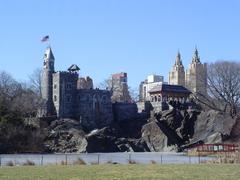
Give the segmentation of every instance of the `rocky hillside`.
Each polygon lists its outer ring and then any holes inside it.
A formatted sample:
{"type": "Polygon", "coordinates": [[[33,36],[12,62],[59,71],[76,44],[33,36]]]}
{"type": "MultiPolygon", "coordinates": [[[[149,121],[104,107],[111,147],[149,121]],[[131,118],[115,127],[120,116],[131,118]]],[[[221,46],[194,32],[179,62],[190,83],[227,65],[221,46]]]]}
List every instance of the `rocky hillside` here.
{"type": "Polygon", "coordinates": [[[56,120],[51,122],[50,125],[45,127],[48,133],[45,138],[44,145],[46,152],[119,152],[132,151],[137,152],[154,151],[181,151],[185,147],[193,143],[201,142],[210,143],[216,143],[234,140],[238,142],[240,123],[239,118],[234,119],[227,115],[213,110],[208,111],[188,110],[189,111],[173,109],[164,111],[160,114],[154,114],[150,119],[134,119],[122,122],[113,122],[110,126],[94,130],[90,132],[85,132],[83,127],[77,121],[69,119],[56,120]]]}

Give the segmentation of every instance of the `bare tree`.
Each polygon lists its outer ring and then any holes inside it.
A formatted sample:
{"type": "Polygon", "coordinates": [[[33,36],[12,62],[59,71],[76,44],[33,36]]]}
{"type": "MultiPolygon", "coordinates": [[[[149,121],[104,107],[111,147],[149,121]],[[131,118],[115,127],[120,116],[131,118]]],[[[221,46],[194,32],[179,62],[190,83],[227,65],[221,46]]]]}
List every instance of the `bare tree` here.
{"type": "Polygon", "coordinates": [[[35,69],[31,75],[29,75],[29,83],[30,87],[36,94],[40,96],[41,94],[41,76],[42,70],[40,68],[36,68],[38,69],[35,69]]]}
{"type": "Polygon", "coordinates": [[[239,62],[229,61],[217,61],[217,62],[209,64],[208,66],[207,79],[207,83],[208,95],[206,95],[198,94],[198,100],[207,106],[213,109],[218,110],[223,112],[227,112],[233,117],[237,114],[237,110],[239,105],[240,99],[240,64],[239,62]]]}
{"type": "Polygon", "coordinates": [[[31,87],[30,89],[28,84],[22,83],[17,82],[11,75],[3,71],[4,72],[0,72],[0,110],[3,109],[5,114],[10,113],[16,113],[16,112],[20,115],[24,117],[35,116],[40,102],[40,97],[31,87]]]}

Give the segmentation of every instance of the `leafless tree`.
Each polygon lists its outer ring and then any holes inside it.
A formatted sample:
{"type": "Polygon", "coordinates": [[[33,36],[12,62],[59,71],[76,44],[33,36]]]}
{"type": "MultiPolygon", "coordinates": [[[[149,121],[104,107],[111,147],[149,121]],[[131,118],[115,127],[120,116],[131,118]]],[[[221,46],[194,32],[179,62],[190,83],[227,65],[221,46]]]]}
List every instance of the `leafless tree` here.
{"type": "Polygon", "coordinates": [[[34,92],[40,96],[41,92],[41,76],[42,70],[40,68],[36,68],[38,69],[35,69],[31,75],[29,75],[29,83],[30,87],[34,92]]]}
{"type": "Polygon", "coordinates": [[[206,95],[198,94],[198,100],[202,103],[211,108],[217,110],[224,112],[228,112],[233,118],[237,113],[237,110],[239,106],[240,98],[240,64],[239,62],[229,61],[217,61],[217,62],[209,64],[208,66],[207,79],[207,87],[208,95],[206,95]]]}
{"type": "Polygon", "coordinates": [[[26,84],[17,82],[11,75],[3,71],[1,72],[0,73],[0,106],[5,109],[4,111],[5,113],[16,112],[24,117],[34,116],[36,113],[39,105],[40,99],[39,95],[26,84]]]}

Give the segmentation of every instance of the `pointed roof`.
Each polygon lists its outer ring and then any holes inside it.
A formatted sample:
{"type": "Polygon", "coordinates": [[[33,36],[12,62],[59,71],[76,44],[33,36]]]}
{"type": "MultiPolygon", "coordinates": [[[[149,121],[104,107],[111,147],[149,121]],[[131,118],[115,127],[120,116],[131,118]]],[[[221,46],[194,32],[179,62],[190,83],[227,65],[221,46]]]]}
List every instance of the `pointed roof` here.
{"type": "Polygon", "coordinates": [[[200,63],[200,59],[197,47],[195,47],[195,49],[194,54],[192,59],[192,63],[200,63]]]}
{"type": "Polygon", "coordinates": [[[76,64],[72,64],[68,69],[68,71],[79,71],[80,69],[76,64]]]}
{"type": "Polygon", "coordinates": [[[178,52],[176,58],[175,65],[182,65],[181,55],[179,51],[178,52]]]}
{"type": "Polygon", "coordinates": [[[51,60],[55,60],[51,47],[50,46],[46,48],[48,49],[45,50],[44,58],[47,59],[51,60]]]}

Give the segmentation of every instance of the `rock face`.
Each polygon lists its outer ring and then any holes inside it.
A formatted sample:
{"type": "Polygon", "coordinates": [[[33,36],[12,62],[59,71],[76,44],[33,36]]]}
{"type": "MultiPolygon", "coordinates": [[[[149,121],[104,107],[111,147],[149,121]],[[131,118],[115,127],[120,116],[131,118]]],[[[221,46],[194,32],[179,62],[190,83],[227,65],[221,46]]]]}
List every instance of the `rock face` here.
{"type": "Polygon", "coordinates": [[[165,147],[167,147],[168,142],[168,138],[167,137],[161,130],[157,123],[158,122],[151,122],[143,126],[142,131],[142,138],[146,143],[148,147],[151,152],[157,152],[164,151],[165,147]]]}
{"type": "Polygon", "coordinates": [[[119,128],[113,127],[107,127],[102,129],[93,131],[89,134],[86,137],[88,144],[86,148],[87,152],[139,152],[150,151],[145,143],[145,142],[140,139],[126,138],[120,136],[122,135],[118,133],[120,133],[119,128]]]}
{"type": "Polygon", "coordinates": [[[198,117],[194,127],[194,134],[192,139],[191,142],[196,142],[200,140],[201,140],[205,143],[220,143],[224,141],[226,137],[230,136],[233,127],[236,122],[236,119],[232,118],[230,115],[219,112],[212,110],[206,112],[202,111],[198,117]]]}
{"type": "Polygon", "coordinates": [[[144,152],[149,151],[153,152],[166,151],[178,151],[190,146],[195,143],[201,142],[208,143],[220,143],[233,138],[240,139],[239,131],[240,127],[240,118],[233,119],[228,115],[213,110],[200,112],[199,110],[179,110],[174,108],[157,114],[151,113],[151,118],[148,119],[141,117],[124,121],[115,122],[108,126],[101,129],[96,129],[87,134],[79,122],[71,119],[55,120],[47,127],[48,131],[48,134],[45,141],[46,152],[127,152],[144,152]]]}
{"type": "Polygon", "coordinates": [[[80,125],[77,121],[70,119],[65,119],[61,120],[56,120],[51,123],[49,127],[49,133],[47,137],[46,138],[45,143],[46,151],[51,152],[60,152],[64,153],[77,152],[86,152],[87,140],[86,142],[85,134],[80,125]]]}

